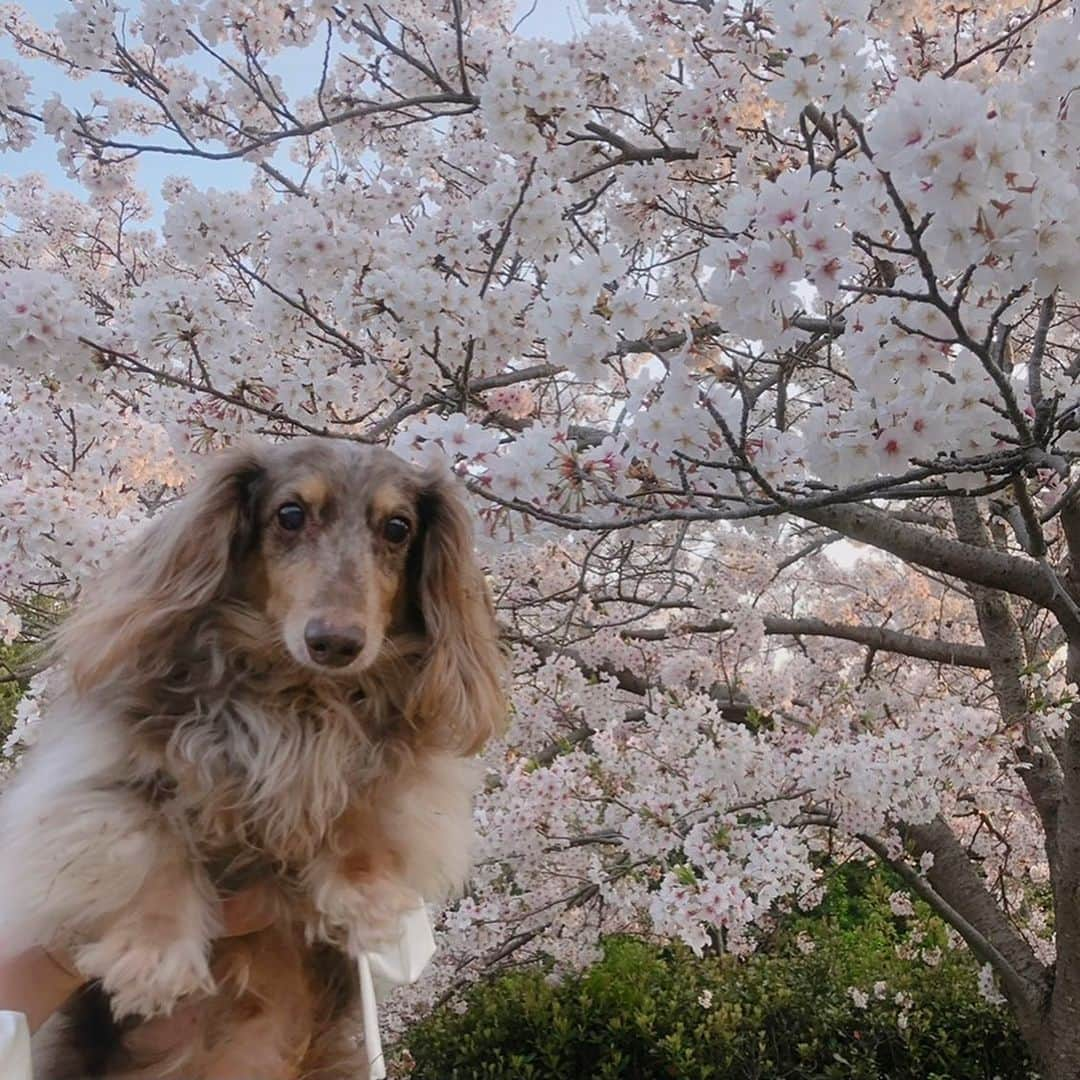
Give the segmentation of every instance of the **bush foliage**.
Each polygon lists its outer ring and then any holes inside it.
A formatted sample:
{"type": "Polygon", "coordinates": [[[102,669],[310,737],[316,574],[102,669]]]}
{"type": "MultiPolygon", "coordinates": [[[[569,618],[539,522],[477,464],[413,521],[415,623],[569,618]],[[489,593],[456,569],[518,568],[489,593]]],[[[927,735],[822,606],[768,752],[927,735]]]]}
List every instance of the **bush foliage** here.
{"type": "Polygon", "coordinates": [[[813,915],[785,919],[753,957],[714,956],[697,959],[686,948],[657,946],[634,939],[608,939],[602,960],[583,974],[553,986],[541,971],[516,972],[475,988],[467,998],[465,1012],[445,1008],[412,1030],[398,1059],[398,1074],[417,1080],[661,1080],[1024,1080],[1035,1075],[1009,1012],[980,995],[977,968],[961,945],[952,950],[944,926],[918,904],[911,915],[896,915],[888,901],[893,886],[882,874],[850,867],[839,874],[824,905],[813,915]]]}
{"type": "Polygon", "coordinates": [[[21,678],[21,666],[25,661],[26,648],[0,645],[0,748],[2,748],[14,721],[16,707],[25,689],[25,680],[21,678]]]}

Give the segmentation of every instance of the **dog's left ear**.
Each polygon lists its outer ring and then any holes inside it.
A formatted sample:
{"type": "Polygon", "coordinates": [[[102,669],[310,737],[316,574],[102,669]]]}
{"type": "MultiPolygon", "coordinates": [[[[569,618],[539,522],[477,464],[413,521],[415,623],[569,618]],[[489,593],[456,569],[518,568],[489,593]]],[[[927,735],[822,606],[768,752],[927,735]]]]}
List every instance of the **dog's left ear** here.
{"type": "Polygon", "coordinates": [[[418,602],[428,644],[422,666],[407,706],[407,718],[433,732],[449,736],[456,751],[468,755],[477,753],[488,739],[505,727],[508,709],[504,688],[504,658],[498,642],[498,631],[489,589],[474,554],[472,521],[456,483],[447,473],[428,474],[419,502],[422,534],[419,543],[418,602]]]}

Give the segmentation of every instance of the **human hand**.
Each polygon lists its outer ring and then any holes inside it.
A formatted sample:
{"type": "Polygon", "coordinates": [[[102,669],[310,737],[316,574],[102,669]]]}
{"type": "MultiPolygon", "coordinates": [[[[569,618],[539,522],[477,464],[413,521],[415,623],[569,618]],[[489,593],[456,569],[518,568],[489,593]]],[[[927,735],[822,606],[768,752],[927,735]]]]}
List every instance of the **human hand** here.
{"type": "MultiPolygon", "coordinates": [[[[0,1010],[19,1012],[26,1014],[29,1029],[33,1032],[86,981],[77,970],[72,957],[64,950],[48,949],[38,946],[7,957],[0,948],[0,1010]]],[[[222,937],[242,936],[269,927],[274,919],[271,889],[264,882],[220,901],[222,937]]],[[[165,1017],[151,1022],[167,1029],[173,1021],[173,1017],[165,1017]]]]}

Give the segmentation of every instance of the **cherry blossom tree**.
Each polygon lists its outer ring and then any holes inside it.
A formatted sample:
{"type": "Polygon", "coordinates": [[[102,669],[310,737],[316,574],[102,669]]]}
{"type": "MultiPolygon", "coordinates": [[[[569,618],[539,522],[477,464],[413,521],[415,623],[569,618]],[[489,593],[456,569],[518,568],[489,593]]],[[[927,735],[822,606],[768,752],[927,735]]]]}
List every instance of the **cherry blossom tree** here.
{"type": "MultiPolygon", "coordinates": [[[[514,670],[512,729],[488,754],[489,781],[477,805],[478,865],[468,894],[440,915],[441,958],[412,1005],[453,997],[469,980],[511,963],[585,964],[614,930],[682,939],[698,950],[752,950],[760,930],[791,905],[814,906],[837,859],[879,859],[945,920],[1007,1000],[1048,1079],[1073,1080],[1080,1070],[1080,405],[1080,104],[1080,42],[1075,7],[1058,0],[1001,0],[964,7],[896,0],[594,0],[572,41],[536,39],[508,0],[142,0],[76,0],[49,26],[8,5],[0,19],[22,62],[0,62],[0,147],[14,152],[54,142],[70,190],[33,176],[0,181],[0,376],[5,437],[0,459],[0,625],[8,640],[33,638],[108,552],[180,491],[202,452],[249,434],[283,439],[306,433],[387,444],[415,461],[444,460],[471,490],[514,670]],[[140,163],[174,161],[159,198],[138,189],[140,163]]],[[[49,673],[33,679],[8,751],[31,739],[49,673]]]]}

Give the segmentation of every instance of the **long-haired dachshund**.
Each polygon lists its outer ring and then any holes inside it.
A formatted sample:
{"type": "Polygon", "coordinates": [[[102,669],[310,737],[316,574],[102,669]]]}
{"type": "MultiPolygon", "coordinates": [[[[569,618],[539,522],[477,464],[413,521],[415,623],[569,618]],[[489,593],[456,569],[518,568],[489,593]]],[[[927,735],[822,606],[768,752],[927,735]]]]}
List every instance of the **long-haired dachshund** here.
{"type": "Polygon", "coordinates": [[[68,947],[91,983],[36,1049],[39,1080],[182,1078],[186,1080],[355,1080],[367,1073],[355,1044],[356,954],[393,937],[401,913],[459,887],[467,873],[477,749],[505,721],[502,662],[488,591],[473,556],[470,521],[451,477],[419,472],[387,451],[335,440],[305,439],[221,456],[192,493],[160,516],[87,594],[57,635],[65,686],[43,723],[41,735],[0,802],[0,938],[68,947]],[[265,878],[271,882],[280,917],[271,930],[215,944],[218,893],[265,878]],[[141,1019],[170,1011],[179,1000],[208,1002],[184,1044],[163,1056],[141,1033],[141,1019]]]}

